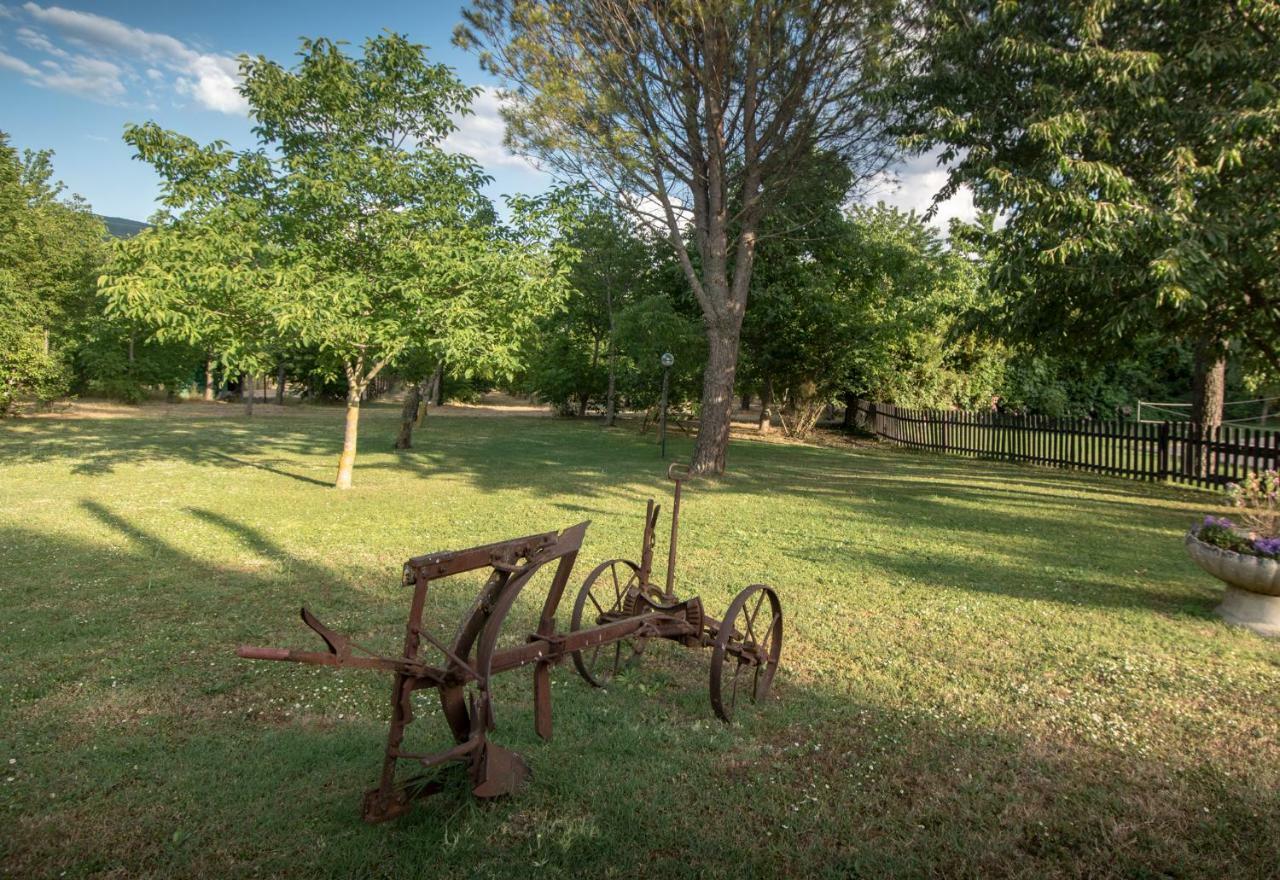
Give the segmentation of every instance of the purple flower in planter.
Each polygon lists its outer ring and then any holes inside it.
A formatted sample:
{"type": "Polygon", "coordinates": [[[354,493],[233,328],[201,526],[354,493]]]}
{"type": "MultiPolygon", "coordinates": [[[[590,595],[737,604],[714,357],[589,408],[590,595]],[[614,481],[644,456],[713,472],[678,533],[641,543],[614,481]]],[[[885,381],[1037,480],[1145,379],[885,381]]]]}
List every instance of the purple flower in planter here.
{"type": "Polygon", "coordinates": [[[1280,537],[1273,537],[1256,539],[1252,542],[1255,551],[1264,556],[1280,556],[1280,537]]]}
{"type": "Polygon", "coordinates": [[[1222,517],[1206,516],[1201,528],[1215,527],[1225,529],[1230,529],[1234,528],[1234,524],[1229,519],[1222,517]]]}

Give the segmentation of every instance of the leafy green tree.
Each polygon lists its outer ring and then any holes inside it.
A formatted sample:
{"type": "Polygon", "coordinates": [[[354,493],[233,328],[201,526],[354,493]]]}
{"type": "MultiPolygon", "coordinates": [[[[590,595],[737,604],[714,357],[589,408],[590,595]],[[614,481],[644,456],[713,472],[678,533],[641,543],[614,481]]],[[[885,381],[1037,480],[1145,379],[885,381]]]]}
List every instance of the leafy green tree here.
{"type": "Polygon", "coordinates": [[[762,431],[776,393],[785,399],[784,427],[790,434],[806,435],[829,404],[843,399],[847,408],[856,395],[911,406],[971,405],[975,399],[990,398],[999,375],[1000,351],[976,344],[961,319],[985,297],[979,274],[962,253],[947,248],[941,235],[918,216],[882,206],[845,209],[848,174],[835,156],[816,155],[809,160],[816,172],[783,203],[763,229],[749,312],[744,323],[745,378],[762,392],[762,431]]]}
{"type": "Polygon", "coordinates": [[[968,185],[978,206],[1001,215],[994,284],[1010,293],[1003,319],[1008,331],[1041,347],[1114,354],[1151,331],[1195,345],[1199,362],[1198,421],[1219,419],[1227,341],[1238,338],[1275,369],[1280,369],[1280,217],[1273,194],[1280,189],[1280,3],[1223,0],[1177,0],[1173,2],[969,2],[925,0],[913,6],[919,40],[900,70],[902,88],[889,97],[903,112],[904,130],[917,150],[939,149],[951,172],[941,199],[968,185]]]}
{"type": "Polygon", "coordinates": [[[62,185],[53,179],[52,154],[47,151],[28,151],[21,155],[0,131],[0,416],[6,415],[20,398],[49,400],[66,393],[72,380],[71,363],[86,318],[94,304],[94,277],[103,258],[105,228],[79,197],[64,197],[62,185]]]}
{"type": "Polygon", "coordinates": [[[346,379],[347,416],[336,487],[350,488],[357,445],[360,403],[371,381],[389,366],[425,347],[466,370],[513,371],[518,364],[519,342],[537,317],[559,303],[563,272],[545,242],[547,210],[539,200],[516,200],[510,227],[498,225],[492,205],[479,193],[487,178],[472,160],[440,149],[456,114],[468,112],[474,93],[445,65],[428,63],[423,48],[396,34],[365,40],[362,57],[350,57],[328,39],[302,40],[298,64],[289,70],[263,57],[242,59],[243,85],[259,146],[237,154],[219,143],[203,146],[150,124],[129,129],[126,137],[162,177],[167,215],[158,218],[157,227],[120,245],[115,266],[103,282],[114,310],[154,327],[156,338],[198,342],[243,370],[271,366],[275,344],[302,344],[318,351],[320,370],[346,379]]]}
{"type": "Polygon", "coordinates": [[[576,254],[568,279],[570,291],[564,310],[551,315],[541,328],[541,346],[529,369],[525,384],[543,399],[554,402],[562,412],[584,414],[591,399],[604,402],[606,426],[614,425],[619,359],[617,339],[619,313],[654,290],[655,248],[650,236],[612,203],[599,197],[583,202],[564,243],[576,254]]]}
{"type": "Polygon", "coordinates": [[[740,339],[761,225],[799,174],[814,145],[838,151],[862,183],[885,168],[891,143],[883,135],[885,111],[870,102],[881,55],[890,38],[893,3],[878,0],[814,3],[797,0],[748,0],[744,2],[540,2],[536,0],[473,0],[454,39],[463,46],[481,48],[481,64],[514,87],[507,118],[511,140],[540,157],[553,172],[609,191],[662,227],[701,311],[707,346],[699,430],[691,465],[695,474],[723,473],[740,339]]]}
{"type": "Polygon", "coordinates": [[[647,409],[656,407],[660,401],[663,370],[660,361],[662,354],[670,352],[676,360],[669,374],[669,406],[679,409],[698,402],[706,360],[706,342],[697,309],[684,285],[680,284],[674,293],[661,291],[644,296],[620,310],[617,319],[618,377],[617,394],[630,408],[647,409]]]}

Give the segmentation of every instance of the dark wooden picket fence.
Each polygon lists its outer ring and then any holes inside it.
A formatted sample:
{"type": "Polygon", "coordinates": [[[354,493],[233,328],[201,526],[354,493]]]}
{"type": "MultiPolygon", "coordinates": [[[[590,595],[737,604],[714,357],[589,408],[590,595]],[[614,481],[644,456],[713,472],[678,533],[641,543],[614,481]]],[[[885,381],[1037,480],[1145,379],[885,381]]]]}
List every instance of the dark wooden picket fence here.
{"type": "Polygon", "coordinates": [[[1232,426],[1209,428],[1187,422],[1145,423],[1067,419],[986,412],[910,409],[858,400],[856,422],[882,438],[906,447],[979,458],[1053,466],[1144,480],[1168,480],[1211,489],[1238,481],[1248,472],[1280,467],[1280,433],[1232,426]]]}

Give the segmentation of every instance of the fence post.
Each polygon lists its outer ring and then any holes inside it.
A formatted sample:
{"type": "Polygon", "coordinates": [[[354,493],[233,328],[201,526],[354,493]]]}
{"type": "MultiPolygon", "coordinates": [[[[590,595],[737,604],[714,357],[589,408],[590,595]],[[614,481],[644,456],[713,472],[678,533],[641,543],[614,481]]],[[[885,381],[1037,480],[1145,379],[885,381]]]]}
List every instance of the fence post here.
{"type": "Polygon", "coordinates": [[[1170,448],[1170,424],[1167,420],[1160,423],[1158,438],[1158,461],[1157,465],[1158,477],[1161,481],[1169,480],[1170,448]]]}

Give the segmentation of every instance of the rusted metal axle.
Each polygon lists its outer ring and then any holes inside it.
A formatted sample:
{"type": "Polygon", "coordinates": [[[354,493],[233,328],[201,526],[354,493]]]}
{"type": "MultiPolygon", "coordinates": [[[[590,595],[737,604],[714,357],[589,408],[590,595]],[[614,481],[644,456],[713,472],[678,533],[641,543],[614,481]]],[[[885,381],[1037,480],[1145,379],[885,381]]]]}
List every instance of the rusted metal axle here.
{"type": "Polygon", "coordinates": [[[392,712],[379,785],[364,795],[364,819],[376,823],[407,811],[413,800],[440,789],[432,775],[403,777],[397,772],[402,761],[426,770],[454,760],[465,763],[475,797],[488,798],[513,792],[530,775],[526,764],[517,754],[489,740],[494,724],[490,682],[496,673],[533,665],[535,731],[545,739],[552,734],[550,669],[568,656],[584,679],[601,688],[642,653],[648,640],[659,637],[690,647],[712,647],[711,698],[716,715],[730,721],[740,697],[757,701],[767,695],[781,654],[782,614],[777,594],[767,585],[751,585],[736,596],[722,622],[705,616],[700,598],[677,601],[673,593],[681,484],[686,474],[673,465],[667,475],[676,481],[666,590],[650,582],[654,537],[659,510],[649,499],[640,564],[624,559],[607,560],[589,573],[574,602],[569,632],[557,631],[556,615],[589,523],[478,547],[411,558],[404,564],[403,581],[413,589],[402,654],[394,657],[379,656],[325,626],[304,607],[302,621],[320,636],[327,648],[325,652],[242,646],[236,652],[242,658],[381,670],[393,673],[392,712]],[[422,622],[430,582],[487,567],[490,573],[449,645],[432,638],[422,622]],[[411,694],[425,688],[436,688],[455,746],[427,755],[403,750],[405,727],[413,721],[411,694]],[[555,572],[536,627],[523,644],[499,649],[498,641],[508,614],[521,592],[539,570],[555,562],[555,572]],[[423,661],[424,642],[441,654],[440,666],[423,661]]]}

